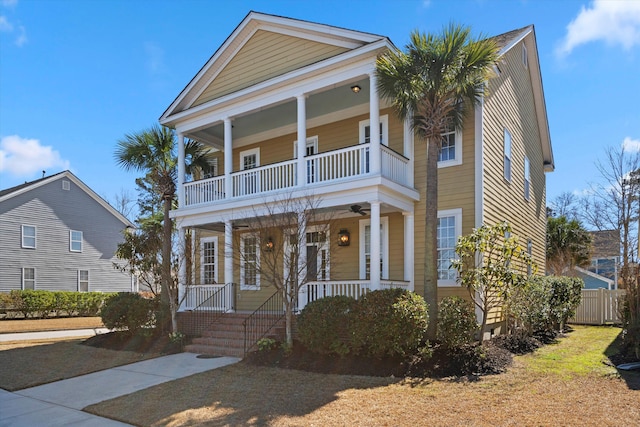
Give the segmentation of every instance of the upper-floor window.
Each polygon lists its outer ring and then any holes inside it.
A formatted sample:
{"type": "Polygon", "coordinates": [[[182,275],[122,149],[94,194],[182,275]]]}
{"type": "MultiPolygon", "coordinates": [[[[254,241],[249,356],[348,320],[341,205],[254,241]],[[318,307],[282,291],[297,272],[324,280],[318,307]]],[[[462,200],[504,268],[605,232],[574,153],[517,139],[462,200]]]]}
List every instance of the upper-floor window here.
{"type": "MultiPolygon", "coordinates": [[[[371,133],[370,120],[364,120],[359,122],[359,143],[369,143],[371,139],[371,133]]],[[[380,116],[379,133],[380,131],[380,143],[388,146],[388,115],[380,116]]]]}
{"type": "Polygon", "coordinates": [[[453,209],[438,212],[437,239],[437,262],[438,286],[451,286],[456,285],[457,274],[455,270],[451,268],[451,261],[456,258],[455,248],[457,241],[461,234],[462,209],[453,209]]]}
{"type": "Polygon", "coordinates": [[[241,256],[240,263],[240,271],[241,289],[259,290],[260,286],[259,261],[260,262],[258,238],[252,234],[247,234],[241,238],[240,245],[240,252],[241,256]]]}
{"type": "Polygon", "coordinates": [[[461,132],[457,130],[453,127],[449,127],[442,135],[441,145],[438,158],[438,167],[444,167],[462,164],[462,139],[461,132]]]}
{"type": "Polygon", "coordinates": [[[529,160],[525,155],[524,162],[524,196],[525,200],[530,200],[531,183],[530,168],[530,164],[529,160]]]}
{"type": "Polygon", "coordinates": [[[21,230],[21,239],[22,243],[21,244],[23,248],[31,248],[36,249],[36,227],[28,225],[22,225],[21,230]]]}
{"type": "Polygon", "coordinates": [[[78,270],[78,291],[81,292],[88,292],[89,290],[89,271],[87,270],[78,270]]]}
{"type": "Polygon", "coordinates": [[[25,290],[34,290],[35,288],[35,268],[22,268],[22,289],[25,290]]]}
{"type": "Polygon", "coordinates": [[[505,180],[511,182],[511,135],[509,131],[505,127],[504,132],[504,176],[505,180]]]}
{"type": "Polygon", "coordinates": [[[209,237],[200,239],[201,245],[200,252],[201,270],[201,284],[216,284],[218,280],[217,255],[218,251],[218,241],[217,237],[209,237]]]}
{"type": "Polygon", "coordinates": [[[209,159],[208,166],[203,169],[203,178],[205,179],[214,177],[219,176],[218,162],[218,158],[214,158],[210,160],[209,159]]]}
{"type": "Polygon", "coordinates": [[[83,233],[82,231],[70,230],[70,251],[73,252],[82,252],[83,233]]]}

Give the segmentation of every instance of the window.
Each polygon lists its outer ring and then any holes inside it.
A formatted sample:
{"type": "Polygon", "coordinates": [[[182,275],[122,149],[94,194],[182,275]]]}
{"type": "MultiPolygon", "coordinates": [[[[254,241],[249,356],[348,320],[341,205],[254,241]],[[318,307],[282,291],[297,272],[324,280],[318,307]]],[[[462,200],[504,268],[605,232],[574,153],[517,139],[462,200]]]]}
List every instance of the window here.
{"type": "Polygon", "coordinates": [[[70,251],[73,252],[82,252],[83,233],[82,231],[70,230],[70,251]]]}
{"type": "Polygon", "coordinates": [[[528,55],[526,46],[523,42],[522,47],[522,61],[525,68],[529,67],[528,66],[528,55]]]}
{"type": "Polygon", "coordinates": [[[507,181],[511,182],[511,134],[505,127],[504,132],[504,177],[507,181]]]}
{"type": "MultiPolygon", "coordinates": [[[[365,280],[370,279],[371,238],[370,218],[365,220],[360,220],[359,228],[360,265],[360,279],[365,280]]],[[[380,220],[381,224],[380,235],[380,263],[381,279],[388,279],[389,275],[388,270],[388,217],[381,217],[380,220]]]]}
{"type": "Polygon", "coordinates": [[[530,165],[529,160],[525,155],[524,162],[524,197],[527,202],[530,198],[531,181],[530,170],[530,165]]]}
{"type": "Polygon", "coordinates": [[[218,237],[209,237],[200,239],[201,246],[200,248],[201,254],[200,253],[201,271],[201,284],[216,284],[218,280],[217,255],[218,251],[218,237]]]}
{"type": "Polygon", "coordinates": [[[35,268],[22,268],[22,289],[25,290],[34,290],[35,288],[35,268]]]}
{"type": "MultiPolygon", "coordinates": [[[[369,143],[371,135],[370,124],[370,120],[359,121],[359,143],[369,143]]],[[[380,140],[381,144],[388,146],[388,115],[380,116],[380,140]]]]}
{"type": "Polygon", "coordinates": [[[29,248],[36,249],[36,226],[22,225],[22,248],[29,248]]]}
{"type": "MultiPolygon", "coordinates": [[[[240,182],[239,195],[249,195],[258,193],[260,188],[259,175],[257,172],[250,172],[242,175],[240,182]]],[[[256,148],[240,152],[240,168],[244,171],[256,168],[260,165],[260,149],[256,148]]]]}
{"type": "Polygon", "coordinates": [[[462,164],[462,137],[461,132],[452,127],[450,127],[447,131],[442,134],[442,140],[438,160],[438,167],[444,167],[462,164]]]}
{"type": "MultiPolygon", "coordinates": [[[[316,170],[318,170],[318,159],[306,159],[307,179],[307,183],[312,183],[316,181],[316,170]]],[[[306,151],[304,157],[308,157],[318,153],[318,136],[314,136],[306,138],[306,151]]],[[[298,147],[297,146],[297,141],[294,141],[293,146],[294,148],[293,153],[293,157],[297,158],[298,147]]]]}
{"type": "Polygon", "coordinates": [[[62,189],[66,191],[69,191],[70,189],[70,182],[66,180],[63,180],[62,183],[62,189]]]}
{"type": "Polygon", "coordinates": [[[89,271],[87,270],[78,270],[78,279],[77,288],[79,292],[88,292],[89,290],[89,271]]]}
{"type": "Polygon", "coordinates": [[[203,179],[205,179],[215,177],[219,175],[218,162],[218,158],[209,159],[208,166],[203,169],[203,179]]]}
{"type": "Polygon", "coordinates": [[[455,246],[461,233],[461,229],[462,209],[452,209],[438,212],[437,241],[437,262],[438,286],[453,286],[457,284],[457,274],[455,270],[450,268],[452,260],[456,258],[455,250],[455,246]]]}
{"type": "Polygon", "coordinates": [[[241,289],[246,290],[258,290],[260,287],[260,276],[258,271],[259,261],[260,263],[259,257],[258,240],[256,236],[250,234],[241,238],[240,247],[241,256],[240,269],[241,289]]]}

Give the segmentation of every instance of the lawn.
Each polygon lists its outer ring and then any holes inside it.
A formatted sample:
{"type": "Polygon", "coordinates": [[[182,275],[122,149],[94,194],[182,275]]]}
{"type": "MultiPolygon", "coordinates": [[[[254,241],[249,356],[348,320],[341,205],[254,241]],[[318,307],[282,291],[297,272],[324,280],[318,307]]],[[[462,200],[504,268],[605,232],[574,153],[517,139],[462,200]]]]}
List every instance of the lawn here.
{"type": "MultiPolygon", "coordinates": [[[[554,344],[548,345],[529,355],[515,357],[513,366],[504,374],[477,378],[411,379],[319,374],[285,369],[261,367],[241,363],[167,383],[85,408],[89,412],[141,426],[210,426],[227,425],[284,426],[314,425],[323,426],[362,425],[367,426],[432,425],[505,426],[510,425],[619,426],[640,425],[640,374],[619,374],[606,357],[615,353],[620,329],[611,327],[575,327],[574,331],[554,344]]],[[[0,388],[13,390],[156,356],[127,351],[117,351],[87,346],[77,340],[20,348],[0,347],[0,388]]]]}
{"type": "Polygon", "coordinates": [[[620,329],[608,327],[577,327],[569,335],[531,355],[517,357],[507,373],[478,379],[452,378],[443,380],[383,378],[315,374],[301,371],[259,367],[241,363],[161,385],[85,408],[89,412],[114,418],[131,424],[148,426],[225,425],[288,426],[309,425],[333,426],[344,425],[469,425],[473,426],[520,425],[613,426],[640,425],[640,376],[634,374],[621,379],[614,367],[606,364],[605,352],[610,352],[620,329]]]}

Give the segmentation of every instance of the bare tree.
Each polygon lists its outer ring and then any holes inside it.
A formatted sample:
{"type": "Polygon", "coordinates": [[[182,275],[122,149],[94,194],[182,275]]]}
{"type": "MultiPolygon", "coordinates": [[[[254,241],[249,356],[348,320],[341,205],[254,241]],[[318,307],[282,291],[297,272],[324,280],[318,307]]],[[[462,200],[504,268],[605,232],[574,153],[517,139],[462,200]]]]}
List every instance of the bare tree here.
{"type": "Polygon", "coordinates": [[[259,280],[260,287],[271,287],[282,295],[285,312],[285,340],[287,346],[293,346],[292,321],[294,312],[298,305],[298,296],[304,285],[317,280],[329,280],[331,243],[338,240],[331,237],[334,211],[319,208],[319,200],[313,196],[295,198],[289,195],[274,202],[265,203],[255,207],[252,216],[236,222],[246,227],[234,237],[234,253],[239,259],[241,267],[241,280],[243,284],[251,286],[259,280]]]}
{"type": "Polygon", "coordinates": [[[625,287],[631,286],[635,280],[635,275],[632,267],[636,264],[638,253],[638,216],[640,208],[640,152],[625,151],[624,147],[606,149],[604,157],[595,164],[602,179],[600,183],[592,185],[590,194],[582,199],[582,208],[581,213],[584,223],[597,230],[619,230],[622,250],[620,276],[625,287]]]}
{"type": "Polygon", "coordinates": [[[556,217],[565,217],[569,220],[575,220],[579,218],[579,198],[574,193],[566,191],[560,194],[549,203],[549,207],[551,211],[551,216],[556,217]]]}
{"type": "Polygon", "coordinates": [[[119,192],[114,195],[113,200],[110,204],[120,213],[128,219],[132,221],[136,217],[133,216],[134,212],[134,208],[137,208],[135,200],[129,191],[123,188],[121,188],[119,192]]]}

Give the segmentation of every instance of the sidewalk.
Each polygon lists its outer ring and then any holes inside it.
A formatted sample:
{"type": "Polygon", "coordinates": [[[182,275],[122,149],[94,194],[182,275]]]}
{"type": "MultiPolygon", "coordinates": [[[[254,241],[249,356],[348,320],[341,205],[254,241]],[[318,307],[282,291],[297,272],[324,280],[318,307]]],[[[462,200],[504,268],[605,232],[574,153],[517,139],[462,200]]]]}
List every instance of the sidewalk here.
{"type": "Polygon", "coordinates": [[[109,329],[105,328],[95,328],[91,329],[59,330],[53,331],[31,332],[7,333],[0,333],[0,342],[10,342],[27,340],[32,341],[63,338],[72,338],[89,337],[109,332],[109,329]]]}
{"type": "MultiPolygon", "coordinates": [[[[12,393],[0,389],[0,426],[25,427],[38,426],[57,427],[72,425],[80,427],[126,426],[126,424],[80,411],[87,406],[141,390],[159,384],[221,367],[238,362],[241,359],[230,357],[198,358],[196,354],[188,353],[180,353],[139,362],[22,390],[12,393]]],[[[17,335],[25,339],[37,339],[25,335],[45,334],[44,339],[56,337],[83,336],[88,335],[56,335],[60,333],[77,333],[95,330],[86,330],[7,334],[0,334],[0,341],[10,341],[4,336],[17,335]]],[[[16,336],[12,341],[19,340],[16,336]]]]}

